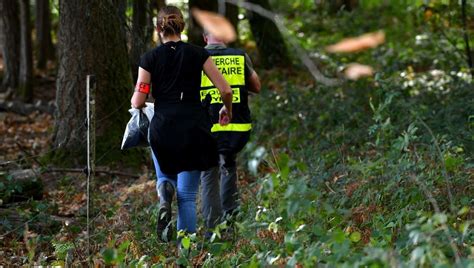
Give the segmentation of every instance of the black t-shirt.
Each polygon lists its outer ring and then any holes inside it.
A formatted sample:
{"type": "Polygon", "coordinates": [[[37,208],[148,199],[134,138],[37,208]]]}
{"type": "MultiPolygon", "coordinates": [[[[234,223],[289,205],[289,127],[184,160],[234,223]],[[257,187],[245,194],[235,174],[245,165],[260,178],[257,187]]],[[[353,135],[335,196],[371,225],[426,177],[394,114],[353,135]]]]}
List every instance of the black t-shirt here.
{"type": "Polygon", "coordinates": [[[179,101],[199,101],[199,92],[201,80],[201,73],[203,65],[210,55],[204,48],[198,47],[181,41],[175,42],[171,41],[159,46],[143,55],[140,61],[140,67],[151,73],[152,95],[158,103],[175,103],[179,101]]]}
{"type": "Polygon", "coordinates": [[[205,49],[179,41],[180,42],[168,42],[144,54],[141,59],[140,67],[151,73],[152,95],[155,99],[155,113],[150,125],[150,144],[159,164],[161,170],[166,174],[176,174],[183,171],[196,170],[205,170],[217,165],[218,158],[216,141],[211,134],[211,122],[208,112],[201,104],[199,95],[203,65],[210,55],[205,49]]]}

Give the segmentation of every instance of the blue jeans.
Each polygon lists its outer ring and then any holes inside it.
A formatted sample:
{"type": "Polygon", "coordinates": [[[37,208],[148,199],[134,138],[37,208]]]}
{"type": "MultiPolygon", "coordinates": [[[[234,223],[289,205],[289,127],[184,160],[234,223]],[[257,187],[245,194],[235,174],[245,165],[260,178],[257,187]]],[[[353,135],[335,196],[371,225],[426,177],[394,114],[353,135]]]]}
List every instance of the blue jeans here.
{"type": "Polygon", "coordinates": [[[176,190],[177,194],[178,209],[177,226],[178,231],[182,230],[191,233],[196,233],[196,197],[198,192],[200,181],[200,171],[185,171],[178,174],[168,175],[170,174],[164,174],[161,170],[158,162],[153,152],[152,153],[152,158],[154,163],[157,176],[157,193],[158,191],[158,186],[162,183],[166,181],[172,184],[176,190]]]}

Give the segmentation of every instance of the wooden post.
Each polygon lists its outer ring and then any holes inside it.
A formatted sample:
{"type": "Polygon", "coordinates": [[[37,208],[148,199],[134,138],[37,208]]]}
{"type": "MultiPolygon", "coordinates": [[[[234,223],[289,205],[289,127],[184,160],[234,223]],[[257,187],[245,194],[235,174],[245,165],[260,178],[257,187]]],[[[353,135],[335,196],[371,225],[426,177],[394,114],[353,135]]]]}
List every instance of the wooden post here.
{"type": "Polygon", "coordinates": [[[87,205],[86,215],[87,219],[87,255],[90,262],[91,258],[90,245],[90,208],[91,204],[90,199],[90,188],[91,182],[94,178],[95,168],[95,141],[96,143],[95,134],[96,121],[95,108],[95,101],[96,83],[94,75],[87,75],[87,94],[86,92],[87,104],[86,110],[87,116],[87,187],[86,191],[87,205]]]}

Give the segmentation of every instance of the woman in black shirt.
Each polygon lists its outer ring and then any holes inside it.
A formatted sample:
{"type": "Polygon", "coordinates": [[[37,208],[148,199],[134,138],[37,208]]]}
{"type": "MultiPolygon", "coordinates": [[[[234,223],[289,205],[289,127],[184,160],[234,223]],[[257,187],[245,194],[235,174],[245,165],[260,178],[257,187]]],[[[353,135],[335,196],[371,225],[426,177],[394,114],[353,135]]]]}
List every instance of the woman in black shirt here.
{"type": "Polygon", "coordinates": [[[180,36],[184,28],[184,22],[182,14],[178,8],[171,6],[167,6],[158,13],[157,30],[161,37],[163,44],[145,54],[141,58],[136,88],[131,100],[132,106],[136,108],[142,108],[152,85],[152,95],[155,100],[155,114],[150,125],[150,141],[158,179],[157,188],[160,199],[157,229],[160,239],[169,241],[171,233],[169,227],[171,219],[171,203],[175,188],[177,189],[178,209],[178,216],[177,229],[192,233],[196,232],[196,206],[195,202],[198,189],[200,172],[217,165],[218,158],[217,154],[216,143],[210,133],[211,123],[207,110],[201,103],[199,94],[201,78],[201,74],[203,70],[219,90],[224,104],[220,112],[220,123],[226,125],[232,117],[232,92],[230,87],[218,70],[208,53],[205,49],[182,42],[180,36]]]}

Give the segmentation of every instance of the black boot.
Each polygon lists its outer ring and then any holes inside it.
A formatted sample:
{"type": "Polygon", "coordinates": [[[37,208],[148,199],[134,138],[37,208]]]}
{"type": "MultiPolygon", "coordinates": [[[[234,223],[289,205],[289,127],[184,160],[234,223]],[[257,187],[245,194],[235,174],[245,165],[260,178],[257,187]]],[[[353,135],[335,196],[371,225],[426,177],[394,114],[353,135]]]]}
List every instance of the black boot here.
{"type": "Polygon", "coordinates": [[[164,182],[158,186],[158,190],[160,198],[160,203],[158,215],[157,226],[157,232],[159,240],[164,241],[162,242],[167,242],[171,241],[172,235],[172,230],[171,221],[172,213],[171,206],[174,194],[174,187],[168,182],[164,182]]]}

